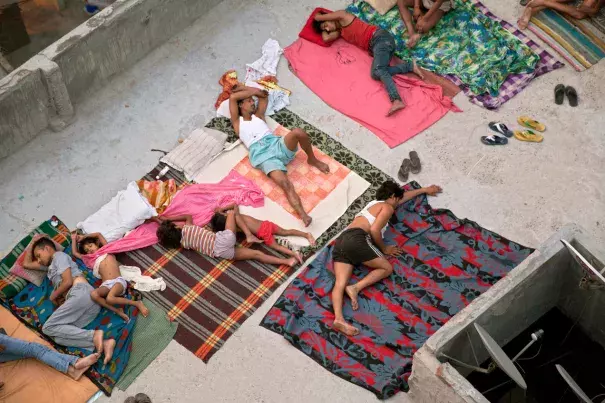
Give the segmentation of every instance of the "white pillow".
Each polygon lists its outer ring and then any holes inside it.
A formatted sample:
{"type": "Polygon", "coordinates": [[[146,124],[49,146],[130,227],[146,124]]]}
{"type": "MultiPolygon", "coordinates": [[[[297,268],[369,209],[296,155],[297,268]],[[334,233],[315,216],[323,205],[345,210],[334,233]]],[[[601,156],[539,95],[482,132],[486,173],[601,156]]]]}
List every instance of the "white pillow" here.
{"type": "Polygon", "coordinates": [[[77,227],[87,234],[97,232],[101,233],[108,242],[112,242],[121,238],[128,232],[139,226],[147,219],[157,216],[157,212],[141,194],[135,181],[128,183],[126,190],[121,191],[95,213],[82,222],[78,223],[77,227]]]}

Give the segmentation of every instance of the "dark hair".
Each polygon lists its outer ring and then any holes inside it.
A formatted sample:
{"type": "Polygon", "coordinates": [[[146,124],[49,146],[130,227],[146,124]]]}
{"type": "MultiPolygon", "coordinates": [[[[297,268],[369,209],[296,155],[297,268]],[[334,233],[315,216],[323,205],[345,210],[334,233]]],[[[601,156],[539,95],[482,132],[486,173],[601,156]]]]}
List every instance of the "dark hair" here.
{"type": "MultiPolygon", "coordinates": [[[[315,32],[319,34],[321,34],[323,30],[321,26],[322,25],[322,21],[318,21],[314,19],[312,22],[312,27],[315,32]]],[[[321,15],[326,14],[325,12],[321,11],[319,11],[316,15],[320,14],[321,15]]]]}
{"type": "Polygon", "coordinates": [[[403,197],[404,192],[402,188],[396,183],[392,181],[388,180],[383,183],[379,188],[376,193],[376,200],[383,201],[388,199],[392,196],[399,198],[403,197]]]}
{"type": "Polygon", "coordinates": [[[99,245],[96,239],[89,237],[87,237],[80,241],[80,242],[78,245],[78,250],[80,254],[87,254],[87,253],[84,248],[85,245],[92,244],[96,245],[98,247],[99,245]]]}
{"type": "Polygon", "coordinates": [[[33,244],[32,251],[33,251],[39,248],[44,248],[48,246],[49,247],[56,251],[56,247],[53,241],[46,237],[42,237],[33,244]]]}
{"type": "Polygon", "coordinates": [[[322,22],[321,21],[313,20],[312,23],[312,27],[314,31],[318,34],[322,34],[323,30],[321,26],[322,22]]]}
{"type": "Polygon", "coordinates": [[[215,232],[223,231],[225,230],[226,222],[226,218],[223,214],[217,213],[215,213],[210,222],[211,227],[214,233],[215,232]]]}
{"type": "Polygon", "coordinates": [[[182,234],[182,230],[176,227],[174,223],[169,221],[163,221],[159,227],[156,233],[160,244],[166,248],[173,249],[179,248],[181,245],[182,234]]]}

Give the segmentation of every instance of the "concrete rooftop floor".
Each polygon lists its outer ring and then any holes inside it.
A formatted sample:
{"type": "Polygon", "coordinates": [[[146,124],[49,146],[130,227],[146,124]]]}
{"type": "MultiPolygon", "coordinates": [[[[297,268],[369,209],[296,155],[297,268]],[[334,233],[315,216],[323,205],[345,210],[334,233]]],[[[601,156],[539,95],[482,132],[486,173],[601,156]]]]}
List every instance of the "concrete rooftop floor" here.
{"type": "MultiPolygon", "coordinates": [[[[431,201],[434,206],[447,208],[509,238],[534,247],[567,222],[577,222],[600,242],[605,241],[605,166],[604,61],[581,74],[568,66],[535,80],[530,87],[495,113],[471,104],[462,93],[454,99],[465,113],[451,113],[425,132],[392,150],[366,129],[327,106],[288,71],[286,60],[281,61],[278,72],[279,83],[293,91],[292,110],[395,178],[400,163],[410,150],[417,150],[424,166],[421,173],[411,178],[424,185],[441,184],[445,192],[431,201]],[[506,147],[486,147],[478,139],[488,133],[487,122],[499,119],[513,128],[520,114],[530,114],[548,126],[543,144],[526,144],[513,139],[506,147]],[[579,108],[553,105],[553,88],[558,82],[577,87],[581,101],[579,108]]],[[[202,18],[77,106],[77,121],[61,133],[46,132],[0,163],[0,250],[7,250],[34,226],[54,213],[71,227],[98,209],[130,181],[139,178],[156,164],[159,154],[150,152],[150,148],[170,149],[195,128],[203,125],[214,116],[213,105],[221,87],[216,82],[223,72],[235,67],[243,78],[245,64],[260,58],[260,48],[268,37],[276,38],[284,48],[294,40],[308,13],[320,3],[289,0],[262,0],[252,3],[233,0],[225,0],[202,18]]],[[[237,332],[206,365],[174,341],[125,393],[120,391],[100,401],[122,402],[126,396],[145,391],[156,402],[225,402],[330,401],[365,402],[374,400],[373,394],[330,374],[278,336],[257,325],[286,285],[282,286],[237,332]]],[[[514,0],[487,0],[483,2],[496,14],[514,23],[522,8],[514,0]]],[[[325,0],[321,5],[334,9],[344,8],[345,0],[325,0]]],[[[406,394],[399,394],[390,401],[407,402],[406,394]]]]}

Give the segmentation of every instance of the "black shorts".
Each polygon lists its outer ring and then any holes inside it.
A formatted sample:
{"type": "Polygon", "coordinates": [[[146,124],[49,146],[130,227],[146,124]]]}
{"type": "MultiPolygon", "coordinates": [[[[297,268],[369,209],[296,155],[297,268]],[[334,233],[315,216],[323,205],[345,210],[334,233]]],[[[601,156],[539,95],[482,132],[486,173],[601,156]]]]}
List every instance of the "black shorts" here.
{"type": "Polygon", "coordinates": [[[370,234],[359,228],[353,228],[344,231],[337,239],[333,250],[333,258],[334,262],[339,262],[354,265],[358,265],[364,262],[370,261],[376,258],[385,256],[380,251],[378,247],[373,244],[370,234]]]}

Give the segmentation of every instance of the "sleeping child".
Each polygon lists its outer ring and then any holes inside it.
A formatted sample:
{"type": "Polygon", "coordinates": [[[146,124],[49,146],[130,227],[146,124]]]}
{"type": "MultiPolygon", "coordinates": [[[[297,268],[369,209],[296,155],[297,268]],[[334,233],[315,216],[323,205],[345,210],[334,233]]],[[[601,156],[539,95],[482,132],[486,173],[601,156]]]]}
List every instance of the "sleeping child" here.
{"type": "MultiPolygon", "coordinates": [[[[93,275],[102,280],[101,286],[91,292],[91,299],[101,306],[117,314],[126,321],[130,321],[128,315],[124,312],[123,308],[118,308],[113,305],[125,306],[123,305],[129,305],[137,307],[143,316],[147,316],[149,312],[142,301],[135,301],[122,297],[125,293],[127,288],[127,281],[120,274],[119,264],[114,255],[106,254],[99,257],[95,262],[93,270],[93,275]]],[[[75,257],[81,259],[82,255],[95,253],[101,247],[107,244],[107,242],[101,233],[94,233],[82,236],[72,233],[72,252],[75,257]]]]}
{"type": "Polygon", "coordinates": [[[295,257],[301,264],[303,263],[301,254],[293,251],[279,244],[275,240],[274,235],[285,236],[297,236],[307,239],[310,245],[315,245],[315,240],[312,234],[293,229],[284,229],[269,221],[262,221],[247,215],[239,214],[239,210],[237,205],[231,205],[216,210],[215,214],[211,220],[210,224],[214,232],[223,231],[225,228],[227,212],[231,210],[236,210],[236,216],[241,218],[236,221],[237,229],[241,230],[246,236],[248,242],[263,242],[269,247],[285,255],[295,257]]]}
{"type": "Polygon", "coordinates": [[[237,209],[226,212],[225,229],[216,233],[194,224],[191,215],[168,217],[161,216],[157,217],[162,222],[157,231],[157,236],[161,245],[167,248],[178,248],[191,249],[207,256],[231,260],[255,260],[268,264],[294,266],[298,259],[294,257],[284,259],[268,255],[260,251],[244,247],[235,248],[237,226],[236,221],[243,225],[237,209]]]}

